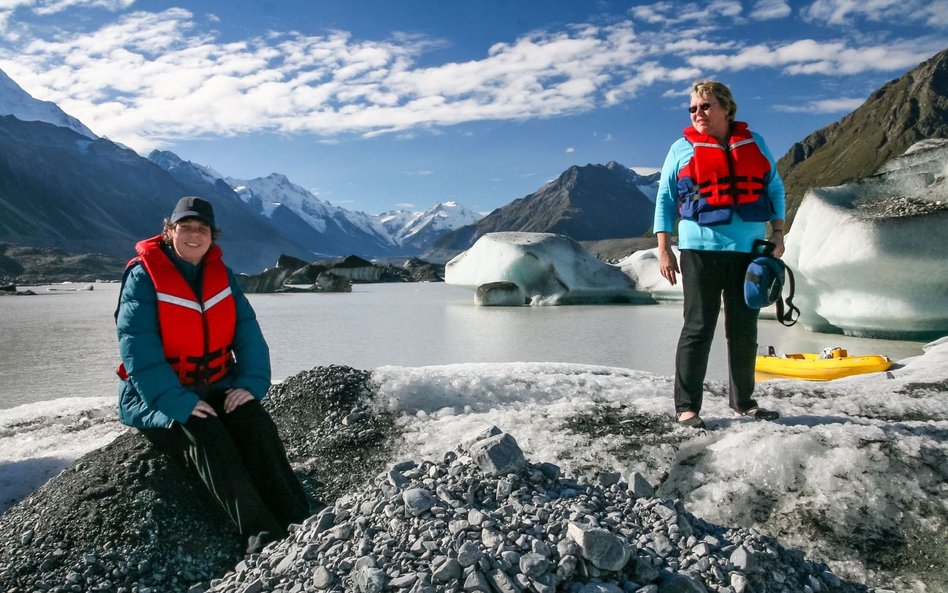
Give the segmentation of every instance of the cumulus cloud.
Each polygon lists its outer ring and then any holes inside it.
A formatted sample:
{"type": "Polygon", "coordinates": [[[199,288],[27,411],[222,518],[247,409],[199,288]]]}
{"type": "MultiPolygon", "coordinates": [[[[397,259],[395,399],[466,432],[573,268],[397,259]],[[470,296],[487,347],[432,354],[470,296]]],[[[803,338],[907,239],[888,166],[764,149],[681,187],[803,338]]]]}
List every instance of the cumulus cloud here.
{"type": "Polygon", "coordinates": [[[753,20],[773,20],[788,17],[791,13],[791,8],[787,2],[783,0],[760,0],[754,3],[749,16],[753,20]]]}
{"type": "Polygon", "coordinates": [[[348,133],[371,135],[480,120],[544,118],[591,109],[606,100],[606,94],[619,86],[624,97],[653,79],[638,76],[640,56],[646,53],[628,22],[605,26],[578,26],[565,31],[532,33],[509,43],[494,44],[482,59],[420,67],[416,61],[434,42],[421,38],[399,37],[384,41],[358,41],[342,30],[314,37],[295,32],[271,34],[235,42],[221,42],[211,33],[197,32],[192,12],[177,7],[158,13],[134,12],[94,32],[46,40],[36,39],[0,53],[0,66],[33,96],[53,101],[100,133],[145,151],[171,139],[261,131],[313,133],[328,137],[348,133]]]}
{"type": "Polygon", "coordinates": [[[812,101],[801,104],[788,105],[782,104],[774,105],[774,110],[789,113],[820,113],[827,114],[848,113],[854,110],[860,106],[865,102],[865,98],[837,98],[812,101]]]}
{"type": "MultiPolygon", "coordinates": [[[[556,31],[537,31],[488,47],[482,56],[462,62],[432,63],[424,58],[444,41],[399,33],[383,40],[361,40],[342,30],[318,35],[273,31],[250,38],[224,40],[214,31],[202,27],[219,19],[176,7],[159,12],[131,11],[92,32],[60,32],[46,39],[21,35],[0,48],[0,68],[35,97],[54,102],[97,132],[144,152],[183,139],[261,132],[315,134],[322,143],[333,143],[351,134],[369,137],[390,133],[402,138],[465,122],[551,118],[626,103],[650,87],[688,89],[692,81],[717,73],[769,68],[788,76],[833,75],[904,71],[943,48],[943,39],[934,37],[868,45],[859,36],[827,40],[804,39],[792,43],[767,41],[753,45],[732,34],[734,24],[785,17],[790,6],[784,0],[757,0],[745,15],[739,0],[714,0],[684,4],[662,1],[629,10],[629,21],[572,25],[556,31]]],[[[117,10],[131,5],[134,0],[0,0],[0,18],[14,10],[53,11],[81,5],[117,10]]],[[[895,8],[890,1],[866,0],[875,12],[839,1],[817,0],[807,9],[810,16],[826,13],[826,20],[883,14],[895,8]]]]}
{"type": "Polygon", "coordinates": [[[721,71],[739,71],[751,68],[776,67],[791,75],[817,74],[830,75],[853,75],[869,71],[902,71],[916,65],[929,57],[937,50],[926,44],[917,42],[861,47],[852,46],[846,41],[818,41],[807,39],[773,47],[763,44],[745,47],[731,54],[720,53],[691,56],[687,61],[691,65],[702,70],[721,71]]]}
{"type": "Polygon", "coordinates": [[[816,0],[801,13],[811,21],[825,22],[834,25],[848,25],[861,19],[873,22],[925,22],[931,26],[942,27],[948,25],[948,0],[816,0]]]}

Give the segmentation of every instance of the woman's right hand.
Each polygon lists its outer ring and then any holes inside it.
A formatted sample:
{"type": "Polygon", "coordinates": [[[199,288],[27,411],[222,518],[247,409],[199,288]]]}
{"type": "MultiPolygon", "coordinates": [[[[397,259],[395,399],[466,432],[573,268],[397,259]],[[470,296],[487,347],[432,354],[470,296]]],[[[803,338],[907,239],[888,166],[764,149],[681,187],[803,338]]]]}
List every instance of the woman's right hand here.
{"type": "Polygon", "coordinates": [[[677,259],[671,248],[659,249],[658,255],[660,274],[673,286],[677,284],[677,274],[681,274],[678,264],[677,259]]]}
{"type": "Polygon", "coordinates": [[[203,400],[198,400],[198,401],[191,413],[191,415],[200,418],[206,418],[210,416],[217,416],[216,412],[210,404],[203,400]]]}

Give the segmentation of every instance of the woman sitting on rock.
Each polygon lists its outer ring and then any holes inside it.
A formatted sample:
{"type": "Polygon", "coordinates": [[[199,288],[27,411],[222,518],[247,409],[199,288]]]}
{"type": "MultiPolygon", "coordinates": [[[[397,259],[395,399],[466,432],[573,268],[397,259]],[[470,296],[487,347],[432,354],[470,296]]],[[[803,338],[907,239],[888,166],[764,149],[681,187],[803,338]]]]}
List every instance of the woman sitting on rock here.
{"type": "Polygon", "coordinates": [[[268,348],[252,308],[231,271],[222,263],[212,205],[199,197],[187,197],[180,199],[160,235],[139,242],[124,275],[116,317],[120,356],[119,412],[122,423],[137,428],[153,445],[192,468],[234,523],[247,544],[246,553],[255,553],[269,541],[285,538],[287,525],[301,522],[310,515],[309,500],[291,468],[273,420],[260,404],[270,385],[271,372],[268,348]]]}

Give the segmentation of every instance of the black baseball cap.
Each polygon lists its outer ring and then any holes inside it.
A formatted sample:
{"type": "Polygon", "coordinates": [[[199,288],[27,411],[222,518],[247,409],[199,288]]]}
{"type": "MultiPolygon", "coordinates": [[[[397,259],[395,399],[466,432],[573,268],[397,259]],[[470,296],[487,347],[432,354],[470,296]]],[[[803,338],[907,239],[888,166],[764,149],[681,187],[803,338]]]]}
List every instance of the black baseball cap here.
{"type": "Polygon", "coordinates": [[[213,209],[211,204],[207,201],[198,197],[189,196],[181,198],[176,205],[169,220],[173,224],[184,218],[197,218],[208,224],[211,228],[215,228],[215,222],[213,209]]]}

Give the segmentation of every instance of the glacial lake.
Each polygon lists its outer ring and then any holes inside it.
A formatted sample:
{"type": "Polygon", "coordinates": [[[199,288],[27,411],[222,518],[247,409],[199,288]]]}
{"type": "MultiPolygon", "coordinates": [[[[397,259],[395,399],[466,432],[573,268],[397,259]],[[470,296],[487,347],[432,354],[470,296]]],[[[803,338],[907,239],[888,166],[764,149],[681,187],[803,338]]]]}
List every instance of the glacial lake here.
{"type": "MultiPolygon", "coordinates": [[[[422,366],[472,362],[569,362],[635,369],[663,375],[673,375],[675,348],[681,325],[681,305],[617,305],[499,308],[475,307],[471,290],[439,283],[355,285],[352,293],[248,295],[270,346],[274,380],[280,380],[314,367],[336,364],[369,370],[385,365],[422,366]]],[[[118,359],[113,317],[120,285],[96,282],[92,291],[71,291],[86,284],[29,287],[37,296],[0,297],[0,408],[72,396],[113,396],[119,383],[114,373],[118,359]]],[[[854,354],[882,353],[896,360],[921,354],[923,342],[876,340],[807,332],[802,326],[787,328],[772,320],[760,320],[758,344],[774,346],[778,352],[816,351],[839,345],[854,354]]],[[[726,380],[726,355],[722,314],[711,355],[708,379],[726,380]]]]}

